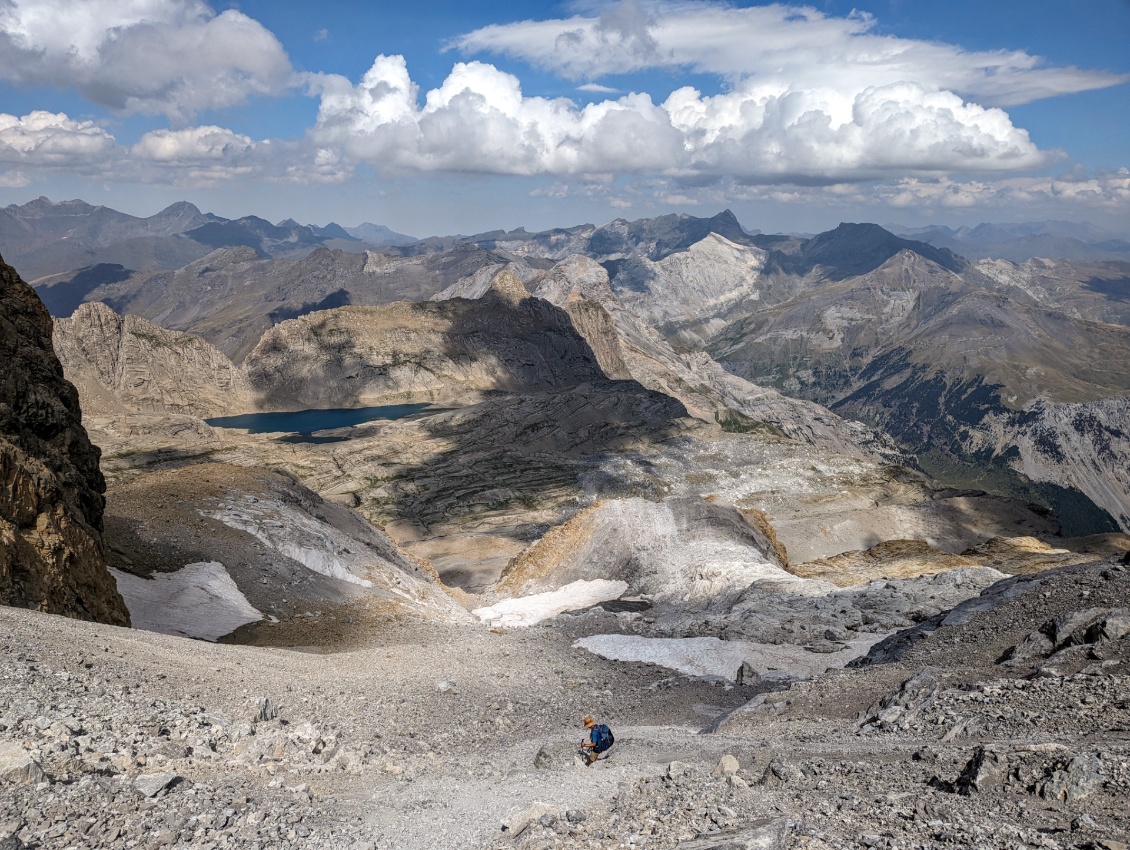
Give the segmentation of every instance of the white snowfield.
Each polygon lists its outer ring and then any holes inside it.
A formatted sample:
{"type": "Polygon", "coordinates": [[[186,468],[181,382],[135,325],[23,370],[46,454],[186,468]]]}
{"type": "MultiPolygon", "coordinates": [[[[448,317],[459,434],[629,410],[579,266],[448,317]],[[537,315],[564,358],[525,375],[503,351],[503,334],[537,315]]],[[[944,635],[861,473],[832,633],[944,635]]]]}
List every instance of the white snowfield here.
{"type": "Polygon", "coordinates": [[[516,628],[525,628],[567,611],[584,609],[603,602],[617,599],[626,592],[628,585],[625,581],[597,579],[574,581],[556,590],[502,601],[491,606],[472,610],[473,614],[483,622],[493,627],[516,628]]]}
{"type": "Polygon", "coordinates": [[[775,673],[787,674],[800,679],[812,678],[830,668],[841,668],[853,659],[866,653],[870,647],[887,635],[873,635],[850,642],[845,649],[831,653],[812,653],[797,645],[779,645],[740,641],[727,641],[712,637],[678,638],[654,638],[617,634],[602,634],[579,639],[573,645],[610,660],[651,663],[691,676],[715,676],[734,679],[743,662],[749,662],[758,673],[769,678],[775,673]]]}
{"type": "Polygon", "coordinates": [[[109,568],[130,613],[133,628],[166,634],[214,641],[244,625],[263,619],[263,614],[250,604],[221,563],[212,561],[189,564],[174,573],[155,573],[150,580],[109,568]]]}

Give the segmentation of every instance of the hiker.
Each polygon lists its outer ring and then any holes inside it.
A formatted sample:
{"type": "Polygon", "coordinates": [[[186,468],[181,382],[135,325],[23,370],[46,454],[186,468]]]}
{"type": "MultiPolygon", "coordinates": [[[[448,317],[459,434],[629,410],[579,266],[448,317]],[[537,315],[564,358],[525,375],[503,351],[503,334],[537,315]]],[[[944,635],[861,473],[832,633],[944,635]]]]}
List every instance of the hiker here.
{"type": "Polygon", "coordinates": [[[581,743],[582,753],[585,759],[586,766],[590,765],[598,759],[602,753],[606,752],[614,744],[614,737],[608,726],[604,724],[596,724],[592,716],[586,716],[583,721],[584,727],[587,731],[587,739],[581,743]]]}

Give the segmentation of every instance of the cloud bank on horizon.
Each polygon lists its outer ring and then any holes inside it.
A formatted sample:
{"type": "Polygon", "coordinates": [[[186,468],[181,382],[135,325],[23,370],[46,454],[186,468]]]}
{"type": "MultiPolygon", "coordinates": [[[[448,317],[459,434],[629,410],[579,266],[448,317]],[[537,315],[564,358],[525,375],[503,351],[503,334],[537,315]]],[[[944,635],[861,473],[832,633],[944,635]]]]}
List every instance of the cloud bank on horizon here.
{"type": "Polygon", "coordinates": [[[234,8],[219,12],[200,0],[0,0],[0,85],[72,91],[90,106],[80,117],[48,109],[0,115],[0,186],[26,186],[45,174],[193,187],[232,181],[274,181],[316,184],[439,173],[554,179],[540,194],[603,193],[612,206],[630,204],[633,190],[688,203],[758,197],[782,202],[867,195],[891,206],[967,206],[1043,198],[1110,209],[1130,207],[1130,175],[1120,162],[1103,173],[1038,174],[1069,154],[1040,148],[1005,110],[1044,99],[1120,86],[1129,76],[1052,64],[1019,50],[969,51],[955,45],[885,35],[870,14],[829,15],[810,7],[776,4],[741,7],[721,2],[621,2],[569,17],[488,24],[436,47],[455,55],[443,83],[424,91],[401,54],[379,54],[361,79],[297,69],[279,39],[261,23],[234,8]],[[314,123],[289,137],[256,139],[216,124],[195,121],[264,98],[317,100],[314,123]],[[576,100],[528,93],[519,77],[498,60],[573,83],[588,96],[576,100]],[[646,90],[624,90],[617,84],[657,70],[701,84],[679,85],[658,101],[646,90]],[[165,122],[130,140],[120,130],[131,116],[161,117],[165,122]],[[717,82],[714,93],[701,91],[703,76],[717,82]]]}

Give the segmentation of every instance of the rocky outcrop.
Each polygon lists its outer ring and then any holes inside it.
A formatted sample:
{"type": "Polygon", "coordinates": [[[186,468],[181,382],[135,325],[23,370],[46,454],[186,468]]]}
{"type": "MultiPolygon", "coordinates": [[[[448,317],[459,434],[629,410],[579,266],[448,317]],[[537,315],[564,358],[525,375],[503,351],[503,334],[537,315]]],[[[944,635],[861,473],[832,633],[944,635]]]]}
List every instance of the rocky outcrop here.
{"type": "Polygon", "coordinates": [[[105,484],[99,468],[99,450],[91,444],[83,427],[76,389],[66,381],[51,343],[52,320],[31,287],[21,280],[15,270],[0,261],[0,602],[85,619],[125,625],[130,619],[105,565],[101,533],[105,484]]]}
{"type": "Polygon", "coordinates": [[[1066,534],[1074,536],[1127,529],[1125,475],[1125,397],[1130,387],[1123,364],[1130,355],[1130,317],[1119,297],[1121,283],[1114,270],[1037,260],[1022,267],[988,261],[962,269],[906,248],[864,275],[801,279],[776,276],[760,287],[762,308],[708,314],[669,333],[681,346],[704,347],[731,372],[822,404],[885,430],[916,456],[923,470],[955,486],[977,486],[1044,505],[1055,511],[1066,534]]]}
{"type": "Polygon", "coordinates": [[[200,338],[183,332],[167,330],[135,315],[120,316],[102,302],[89,302],[80,306],[69,319],[56,319],[53,342],[68,379],[77,386],[87,415],[127,412],[158,412],[181,413],[205,417],[250,411],[252,394],[246,376],[221,351],[200,338]]]}
{"type": "MultiPolygon", "coordinates": [[[[399,258],[373,252],[353,253],[320,247],[301,258],[266,259],[246,242],[240,242],[148,272],[131,272],[139,266],[99,266],[38,281],[36,286],[56,316],[67,315],[83,301],[103,301],[121,313],[141,316],[168,328],[200,335],[239,364],[270,326],[314,312],[347,305],[378,306],[402,300],[419,301],[449,289],[457,296],[463,288],[481,295],[489,286],[491,278],[504,267],[522,268],[506,257],[467,245],[441,255],[399,258]]],[[[186,237],[177,237],[191,245],[202,247],[186,237]]]]}
{"type": "Polygon", "coordinates": [[[737,244],[715,233],[710,233],[705,239],[655,262],[643,256],[625,260],[618,266],[613,288],[620,301],[649,324],[659,328],[674,322],[691,322],[703,317],[717,316],[740,304],[759,301],[760,278],[766,262],[766,251],[755,247],[737,244]]]}
{"type": "Polygon", "coordinates": [[[607,379],[593,352],[563,310],[541,299],[529,297],[512,276],[502,280],[481,299],[392,304],[385,307],[347,307],[310,314],[272,327],[248,356],[245,366],[261,407],[271,409],[347,406],[406,400],[443,401],[488,391],[521,391],[563,388],[607,379]]]}
{"type": "Polygon", "coordinates": [[[329,503],[290,477],[266,470],[218,463],[197,463],[137,476],[110,489],[105,533],[110,564],[137,629],[214,640],[233,633],[238,641],[277,645],[302,644],[312,631],[344,644],[352,630],[328,624],[358,622],[378,612],[408,619],[445,623],[467,621],[469,616],[442,590],[430,565],[407,557],[387,536],[342,505],[329,503]]]}

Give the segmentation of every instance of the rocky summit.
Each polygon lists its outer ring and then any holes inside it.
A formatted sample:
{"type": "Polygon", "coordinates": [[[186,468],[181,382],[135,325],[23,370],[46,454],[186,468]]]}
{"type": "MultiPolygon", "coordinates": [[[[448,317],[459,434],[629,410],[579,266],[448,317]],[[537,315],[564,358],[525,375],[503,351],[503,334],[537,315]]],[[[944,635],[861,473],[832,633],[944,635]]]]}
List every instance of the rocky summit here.
{"type": "Polygon", "coordinates": [[[729,213],[412,240],[379,229],[220,219],[183,204],[142,220],[83,204],[42,201],[1,211],[0,224],[33,269],[52,267],[34,291],[4,266],[0,309],[0,569],[0,848],[283,848],[287,850],[650,848],[657,850],[946,850],[950,848],[1124,850],[1130,830],[1130,590],[1125,375],[1118,370],[1128,325],[1119,267],[1106,261],[965,259],[952,251],[967,240],[852,223],[812,237],[750,233],[729,213]],[[580,748],[586,714],[613,729],[615,745],[588,766],[580,748]]]}

